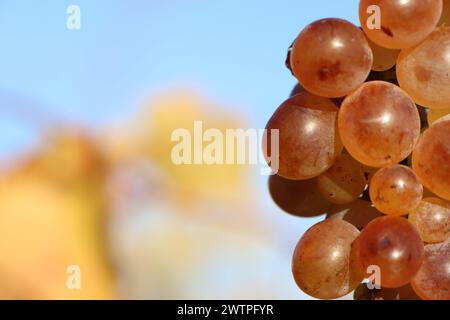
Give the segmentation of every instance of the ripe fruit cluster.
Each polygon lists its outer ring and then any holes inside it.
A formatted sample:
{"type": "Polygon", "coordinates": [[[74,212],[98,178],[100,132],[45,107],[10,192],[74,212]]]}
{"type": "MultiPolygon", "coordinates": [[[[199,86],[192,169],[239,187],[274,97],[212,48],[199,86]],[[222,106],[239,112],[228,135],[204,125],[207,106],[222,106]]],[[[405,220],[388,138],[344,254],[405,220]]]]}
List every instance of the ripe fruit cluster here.
{"type": "MultiPolygon", "coordinates": [[[[298,82],[291,95],[273,114],[265,129],[279,129],[279,172],[268,181],[273,200],[284,210],[297,216],[311,216],[327,213],[327,219],[311,227],[301,238],[294,252],[292,268],[295,281],[301,290],[314,297],[324,299],[338,298],[351,292],[372,272],[378,270],[382,289],[370,294],[361,294],[361,288],[355,291],[355,299],[401,297],[407,285],[422,299],[450,299],[450,21],[450,0],[361,0],[359,14],[362,29],[343,19],[329,18],[316,21],[304,28],[289,49],[287,65],[298,82]],[[381,11],[380,28],[369,28],[367,22],[374,5],[381,11]],[[400,288],[397,295],[392,293],[393,288],[400,288]],[[383,290],[391,290],[383,296],[383,290]]],[[[271,146],[270,135],[266,144],[271,146]]],[[[270,150],[264,150],[270,158],[270,150]]]]}

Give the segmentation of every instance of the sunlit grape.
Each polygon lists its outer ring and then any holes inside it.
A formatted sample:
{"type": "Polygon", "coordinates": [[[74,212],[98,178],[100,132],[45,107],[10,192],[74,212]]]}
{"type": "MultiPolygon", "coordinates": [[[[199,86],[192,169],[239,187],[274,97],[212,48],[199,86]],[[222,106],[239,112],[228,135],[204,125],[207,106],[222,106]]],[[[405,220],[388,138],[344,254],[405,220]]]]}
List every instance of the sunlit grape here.
{"type": "Polygon", "coordinates": [[[309,92],[326,97],[340,97],[346,95],[354,90],[366,80],[372,66],[372,52],[362,31],[347,21],[335,18],[329,18],[316,21],[306,27],[300,34],[293,45],[291,55],[291,67],[297,79],[309,92]]]}
{"type": "Polygon", "coordinates": [[[417,208],[410,212],[408,219],[415,226],[424,242],[433,243],[445,241],[446,239],[450,237],[450,204],[442,199],[436,198],[426,198],[421,202],[417,208]]]}
{"type": "Polygon", "coordinates": [[[382,71],[386,71],[390,69],[395,65],[400,51],[398,50],[388,49],[380,46],[375,43],[369,39],[367,39],[372,51],[373,55],[373,61],[372,70],[380,72],[382,71]]]}
{"type": "Polygon", "coordinates": [[[413,169],[425,187],[438,196],[450,201],[450,121],[442,121],[433,125],[423,133],[413,153],[412,162],[413,169]]]}
{"type": "Polygon", "coordinates": [[[289,179],[300,180],[304,180],[312,178],[319,175],[327,170],[335,161],[337,157],[342,151],[342,145],[337,133],[336,120],[338,109],[330,100],[323,98],[304,92],[297,95],[285,101],[275,112],[267,124],[266,129],[268,129],[267,142],[263,144],[263,148],[267,148],[267,154],[271,157],[271,129],[279,129],[279,175],[289,179]]]}
{"type": "Polygon", "coordinates": [[[316,178],[308,180],[291,180],[283,178],[277,175],[273,175],[269,177],[269,192],[274,202],[284,211],[293,215],[305,217],[317,216],[326,213],[332,213],[341,210],[341,207],[334,204],[328,201],[322,196],[317,187],[317,180],[316,178]]]}
{"type": "Polygon", "coordinates": [[[355,272],[351,252],[351,244],[360,232],[352,225],[339,219],[328,219],[312,226],[302,237],[297,245],[293,256],[292,267],[293,275],[296,282],[300,289],[311,296],[322,299],[334,299],[345,295],[355,289],[362,279],[362,275],[355,272]]]}
{"type": "Polygon", "coordinates": [[[369,266],[377,266],[380,268],[381,286],[391,288],[400,287],[407,284],[418,271],[423,260],[424,247],[422,240],[412,224],[402,217],[388,216],[384,216],[376,219],[370,222],[362,231],[353,244],[353,249],[355,254],[355,258],[361,270],[366,271],[369,266]]]}
{"type": "Polygon", "coordinates": [[[410,97],[398,87],[387,82],[377,81],[372,81],[364,84],[345,99],[340,109],[338,117],[338,124],[340,136],[344,145],[350,154],[357,160],[366,165],[374,167],[382,167],[400,162],[410,154],[416,143],[420,133],[420,118],[416,106],[410,97]]]}
{"type": "Polygon", "coordinates": [[[441,16],[442,8],[442,0],[360,0],[359,9],[359,14],[360,22],[366,34],[371,40],[379,45],[387,48],[396,49],[408,48],[417,44],[427,37],[435,28],[441,16]],[[377,17],[372,8],[374,5],[378,7],[380,15],[378,21],[376,21],[377,17]],[[379,26],[375,23],[379,21],[379,26]]]}
{"type": "Polygon", "coordinates": [[[444,243],[425,245],[425,254],[423,263],[420,269],[413,279],[411,284],[416,293],[423,299],[430,300],[450,300],[450,242],[444,242],[444,243]]]}
{"type": "Polygon", "coordinates": [[[405,215],[417,207],[422,199],[423,193],[423,187],[414,173],[409,167],[402,165],[394,165],[394,166],[383,168],[376,173],[371,180],[369,188],[370,198],[377,209],[386,214],[391,215],[405,215]]]}
{"type": "Polygon", "coordinates": [[[433,109],[437,109],[450,108],[450,79],[448,70],[450,70],[450,27],[440,27],[422,42],[418,46],[404,50],[400,53],[397,64],[397,76],[401,87],[414,99],[417,104],[433,109]]]}
{"type": "Polygon", "coordinates": [[[446,109],[431,109],[429,110],[427,115],[428,121],[428,123],[430,126],[439,120],[446,116],[450,115],[450,108],[446,109]]]}
{"type": "Polygon", "coordinates": [[[361,165],[348,154],[342,154],[336,161],[331,168],[317,178],[317,183],[319,191],[321,192],[324,198],[333,203],[342,204],[349,203],[356,199],[362,194],[367,183],[367,181],[364,175],[361,165]]]}

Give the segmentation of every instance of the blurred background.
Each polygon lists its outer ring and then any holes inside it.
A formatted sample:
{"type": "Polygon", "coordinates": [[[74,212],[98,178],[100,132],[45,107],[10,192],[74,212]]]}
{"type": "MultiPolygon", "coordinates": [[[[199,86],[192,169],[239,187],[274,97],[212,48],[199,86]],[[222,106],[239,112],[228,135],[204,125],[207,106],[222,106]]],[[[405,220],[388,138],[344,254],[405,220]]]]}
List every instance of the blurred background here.
{"type": "Polygon", "coordinates": [[[114,0],[41,0],[0,0],[0,299],[309,299],[296,287],[291,274],[291,256],[296,243],[305,230],[323,217],[297,217],[287,214],[274,203],[269,192],[268,177],[260,175],[259,166],[175,166],[169,157],[174,143],[169,139],[173,130],[179,128],[191,130],[195,120],[202,120],[206,128],[263,128],[277,106],[288,97],[296,82],[284,65],[287,48],[304,26],[319,18],[336,16],[357,23],[357,1],[308,1],[114,0]],[[81,30],[69,30],[66,26],[68,5],[77,5],[81,10],[81,30]],[[69,290],[66,285],[69,265],[79,265],[81,273],[81,290],[69,290]]]}

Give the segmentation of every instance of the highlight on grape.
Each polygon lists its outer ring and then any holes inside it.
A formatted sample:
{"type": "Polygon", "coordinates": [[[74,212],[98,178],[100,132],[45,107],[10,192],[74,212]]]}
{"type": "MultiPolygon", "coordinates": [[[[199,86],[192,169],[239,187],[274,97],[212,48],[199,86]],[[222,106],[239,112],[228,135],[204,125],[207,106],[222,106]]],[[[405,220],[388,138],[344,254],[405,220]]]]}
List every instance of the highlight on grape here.
{"type": "Polygon", "coordinates": [[[205,129],[202,120],[194,121],[192,131],[185,128],[179,128],[174,130],[171,135],[171,141],[176,142],[171,151],[171,157],[173,164],[178,165],[259,165],[263,166],[260,170],[261,175],[270,175],[277,174],[279,169],[279,129],[260,129],[250,128],[246,129],[238,128],[234,129],[228,128],[224,130],[217,128],[209,128],[205,129]],[[264,152],[262,154],[260,147],[262,144],[264,152]]]}
{"type": "Polygon", "coordinates": [[[273,200],[281,209],[296,217],[310,217],[326,214],[325,220],[314,225],[301,236],[293,252],[292,265],[293,278],[300,289],[311,296],[320,299],[336,299],[352,293],[355,300],[395,299],[450,300],[450,4],[450,0],[359,0],[359,27],[348,21],[334,17],[317,20],[305,27],[290,46],[285,64],[297,82],[289,97],[277,107],[265,126],[267,130],[279,129],[279,169],[277,175],[269,178],[269,190],[273,200]]]}

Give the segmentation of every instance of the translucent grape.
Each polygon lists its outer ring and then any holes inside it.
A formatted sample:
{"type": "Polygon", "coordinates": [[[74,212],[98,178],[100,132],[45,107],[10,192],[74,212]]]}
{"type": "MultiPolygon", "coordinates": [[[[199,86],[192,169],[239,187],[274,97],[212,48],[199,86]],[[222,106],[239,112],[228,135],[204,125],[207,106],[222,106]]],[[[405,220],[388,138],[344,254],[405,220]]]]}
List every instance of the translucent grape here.
{"type": "Polygon", "coordinates": [[[400,287],[407,284],[418,271],[423,261],[424,248],[422,240],[412,224],[402,217],[390,216],[384,216],[376,219],[370,222],[362,231],[353,244],[356,261],[363,272],[370,266],[379,266],[381,275],[381,286],[391,288],[400,287]]]}
{"type": "Polygon", "coordinates": [[[427,117],[429,126],[430,126],[439,120],[446,116],[450,115],[450,108],[446,109],[430,109],[428,112],[427,117]]]}
{"type": "Polygon", "coordinates": [[[335,212],[342,209],[338,206],[331,203],[322,196],[317,187],[317,179],[305,180],[291,180],[283,178],[277,175],[269,176],[269,192],[274,202],[284,211],[293,215],[305,217],[317,216],[322,214],[335,212]]]}
{"type": "Polygon", "coordinates": [[[328,219],[312,226],[309,230],[307,230],[298,243],[294,252],[292,264],[292,268],[294,279],[301,290],[314,297],[322,299],[334,299],[345,295],[355,289],[362,279],[362,275],[354,272],[353,262],[351,252],[351,244],[360,232],[351,224],[338,219],[328,219]]]}
{"type": "Polygon", "coordinates": [[[406,158],[412,151],[420,135],[420,118],[416,106],[410,97],[398,87],[387,82],[379,81],[372,81],[364,84],[345,99],[341,106],[338,117],[338,124],[340,136],[345,147],[354,158],[365,165],[373,167],[382,167],[397,163],[406,158]]]}
{"type": "Polygon", "coordinates": [[[423,193],[423,187],[414,173],[409,167],[402,165],[394,165],[394,166],[383,168],[376,173],[371,180],[369,190],[370,198],[377,209],[382,212],[389,215],[405,215],[417,207],[422,199],[423,193]]]}
{"type": "Polygon", "coordinates": [[[426,198],[421,202],[417,208],[410,212],[408,219],[415,226],[424,242],[433,243],[442,242],[450,237],[450,204],[442,199],[436,198],[426,198]]]}
{"type": "Polygon", "coordinates": [[[349,155],[347,154],[342,154],[336,161],[331,168],[317,178],[318,188],[324,198],[333,203],[340,204],[344,204],[352,202],[362,194],[367,183],[364,173],[360,164],[349,155]]]}
{"type": "Polygon", "coordinates": [[[413,152],[412,161],[413,170],[426,188],[439,197],[450,201],[450,121],[443,121],[436,123],[424,132],[413,152]]]}
{"type": "Polygon", "coordinates": [[[360,0],[359,9],[359,16],[361,25],[365,33],[372,41],[383,47],[393,49],[401,49],[411,47],[419,43],[429,35],[437,25],[442,13],[442,0],[360,0]],[[379,6],[381,16],[379,20],[380,26],[374,25],[375,20],[372,18],[376,17],[373,10],[370,10],[373,5],[379,6]]]}
{"type": "Polygon", "coordinates": [[[380,46],[373,42],[369,39],[367,39],[373,54],[373,61],[372,70],[380,72],[389,70],[395,65],[400,51],[396,50],[388,49],[380,46]]]}
{"type": "Polygon", "coordinates": [[[338,109],[330,100],[312,95],[306,92],[302,92],[287,100],[277,109],[269,121],[266,127],[268,130],[267,139],[267,143],[263,143],[263,149],[267,148],[267,155],[271,156],[271,129],[279,129],[279,169],[278,174],[283,177],[296,180],[306,180],[317,176],[326,171],[335,161],[341,152],[343,148],[337,133],[336,120],[338,109]]]}
{"type": "Polygon", "coordinates": [[[306,27],[297,38],[292,48],[291,55],[291,67],[296,77],[305,89],[314,94],[325,97],[339,97],[344,96],[354,90],[366,80],[372,66],[373,56],[370,48],[362,31],[348,21],[335,18],[329,18],[316,21],[306,27]]]}
{"type": "Polygon", "coordinates": [[[400,86],[414,99],[417,104],[433,109],[437,109],[450,108],[450,79],[448,70],[450,70],[450,27],[440,27],[435,31],[426,39],[416,47],[403,50],[399,56],[397,64],[397,76],[400,86]]]}
{"type": "Polygon", "coordinates": [[[425,254],[424,261],[420,269],[413,279],[411,284],[416,293],[423,299],[430,300],[450,300],[450,242],[444,242],[444,243],[425,245],[425,254]]]}

